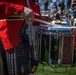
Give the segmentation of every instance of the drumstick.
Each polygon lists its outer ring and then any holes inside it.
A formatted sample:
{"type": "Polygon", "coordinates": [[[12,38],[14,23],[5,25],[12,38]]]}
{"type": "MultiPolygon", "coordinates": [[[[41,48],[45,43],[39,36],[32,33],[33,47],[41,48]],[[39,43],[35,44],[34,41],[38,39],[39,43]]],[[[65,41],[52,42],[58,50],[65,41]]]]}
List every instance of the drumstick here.
{"type": "Polygon", "coordinates": [[[48,25],[52,24],[51,23],[40,19],[35,19],[34,21],[41,23],[48,25]]]}
{"type": "MultiPolygon", "coordinates": [[[[26,17],[24,16],[20,16],[16,15],[18,16],[10,16],[9,18],[0,20],[1,21],[15,21],[22,20],[26,20],[26,17]]],[[[40,19],[34,19],[34,21],[48,25],[51,25],[58,26],[60,25],[53,24],[50,22],[45,21],[40,19]]],[[[30,20],[29,19],[29,21],[30,21],[30,20]]]]}
{"type": "Polygon", "coordinates": [[[61,25],[53,24],[52,22],[48,22],[40,19],[35,19],[34,21],[45,24],[46,25],[56,26],[59,27],[61,25]]]}

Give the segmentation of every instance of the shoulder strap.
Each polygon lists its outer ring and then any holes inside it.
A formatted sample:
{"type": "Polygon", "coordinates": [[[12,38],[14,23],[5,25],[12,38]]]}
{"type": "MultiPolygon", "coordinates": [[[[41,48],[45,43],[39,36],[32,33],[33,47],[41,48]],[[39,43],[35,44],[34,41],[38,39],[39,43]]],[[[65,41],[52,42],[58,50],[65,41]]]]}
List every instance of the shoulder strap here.
{"type": "Polygon", "coordinates": [[[26,0],[27,7],[29,7],[30,9],[30,5],[29,0],[26,0]]]}

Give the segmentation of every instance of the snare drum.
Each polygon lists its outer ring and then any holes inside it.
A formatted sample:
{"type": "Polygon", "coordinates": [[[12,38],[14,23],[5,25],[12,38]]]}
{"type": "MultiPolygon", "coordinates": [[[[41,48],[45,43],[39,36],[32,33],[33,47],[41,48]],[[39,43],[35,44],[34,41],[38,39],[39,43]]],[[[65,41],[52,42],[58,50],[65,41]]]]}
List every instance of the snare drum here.
{"type": "Polygon", "coordinates": [[[63,27],[61,26],[59,27],[47,25],[42,25],[38,27],[37,35],[37,39],[38,51],[38,59],[44,61],[48,61],[50,58],[52,61],[53,62],[57,62],[57,64],[59,59],[63,64],[69,64],[73,62],[73,58],[74,48],[74,33],[73,35],[74,31],[74,27],[63,27]]]}

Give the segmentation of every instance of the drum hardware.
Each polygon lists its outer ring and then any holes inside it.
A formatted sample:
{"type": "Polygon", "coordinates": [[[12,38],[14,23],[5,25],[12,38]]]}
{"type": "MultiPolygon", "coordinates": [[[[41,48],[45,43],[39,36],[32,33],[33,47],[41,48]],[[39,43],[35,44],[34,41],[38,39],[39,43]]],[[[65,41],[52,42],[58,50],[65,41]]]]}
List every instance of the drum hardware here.
{"type": "Polygon", "coordinates": [[[49,36],[49,62],[51,65],[52,61],[52,60],[50,56],[51,56],[51,43],[52,45],[51,40],[51,36],[49,36]]]}
{"type": "Polygon", "coordinates": [[[49,59],[48,62],[48,64],[52,64],[52,59],[49,59]]]}
{"type": "MultiPolygon", "coordinates": [[[[48,30],[48,28],[47,28],[48,26],[47,27],[45,26],[43,27],[43,26],[38,29],[38,32],[39,34],[42,34],[42,37],[44,33],[46,36],[49,36],[49,58],[48,59],[48,63],[51,64],[52,62],[57,62],[57,64],[62,64],[63,50],[62,49],[63,49],[63,46],[60,46],[58,51],[58,60],[57,61],[54,61],[52,60],[50,55],[51,55],[51,39],[50,38],[52,38],[51,36],[55,36],[57,40],[59,38],[59,40],[61,40],[60,44],[63,44],[64,38],[66,36],[66,37],[70,37],[70,36],[72,37],[75,36],[74,33],[76,30],[75,30],[76,28],[73,29],[73,31],[71,27],[67,29],[67,28],[65,29],[63,28],[62,29],[61,28],[57,30],[52,30],[53,27],[52,26],[50,30],[48,30]]],[[[72,61],[73,61],[73,56],[72,56],[72,61]]],[[[70,44],[73,45],[73,44],[70,44]]],[[[72,48],[73,46],[71,47],[72,48]]],[[[55,49],[56,49],[56,46],[55,49]]],[[[73,39],[73,38],[72,38],[73,39]]],[[[73,40],[72,41],[73,41],[73,40]]],[[[73,52],[73,51],[72,51],[73,52]]],[[[72,54],[73,55],[73,54],[72,54]]]]}
{"type": "MultiPolygon", "coordinates": [[[[39,54],[40,57],[38,60],[41,60],[43,64],[42,63],[43,67],[43,70],[46,71],[48,70],[45,70],[45,63],[50,67],[54,69],[54,70],[62,67],[63,68],[66,70],[63,72],[57,72],[60,73],[66,73],[68,68],[69,67],[65,64],[66,65],[62,65],[63,63],[63,59],[64,49],[63,51],[64,46],[64,44],[63,46],[66,37],[69,37],[67,38],[71,37],[71,45],[70,46],[71,50],[70,48],[71,53],[71,57],[69,58],[71,58],[70,63],[71,65],[73,63],[73,59],[74,55],[73,57],[74,53],[74,50],[73,52],[74,48],[74,36],[76,36],[74,33],[76,32],[76,28],[70,28],[72,27],[67,28],[63,28],[65,27],[56,30],[54,27],[51,27],[49,30],[48,27],[50,26],[46,25],[48,26],[44,25],[45,26],[38,27],[37,35],[38,34],[42,36],[40,37],[41,36],[37,37],[40,39],[41,42],[42,38],[45,38],[44,35],[48,36],[49,39],[49,44],[48,42],[49,45],[49,49],[48,50],[49,54],[48,52],[49,56],[47,61],[45,60],[43,60],[41,59],[42,55],[40,55],[41,54],[45,53],[46,54],[44,49],[43,51],[43,53],[41,48],[40,51],[41,53],[39,54]],[[51,47],[53,46],[50,46],[54,43],[51,42],[51,40],[53,37],[52,37],[53,35],[55,39],[57,39],[58,40],[59,38],[59,45],[58,45],[54,48],[57,49],[55,48],[59,46],[58,50],[57,59],[58,60],[53,60],[51,56],[51,47]]],[[[39,45],[43,44],[43,43],[42,41],[39,45]]],[[[46,40],[48,41],[47,39],[43,39],[46,40]]],[[[41,45],[40,48],[42,47],[41,45]]],[[[46,44],[46,41],[45,42],[46,44]]]]}
{"type": "Polygon", "coordinates": [[[39,32],[42,34],[50,35],[54,35],[63,36],[61,35],[66,36],[70,36],[74,35],[73,32],[74,31],[60,31],[48,30],[41,30],[41,32],[39,28],[39,32]]]}
{"type": "Polygon", "coordinates": [[[58,64],[61,64],[61,59],[58,59],[58,64]]]}
{"type": "MultiPolygon", "coordinates": [[[[75,40],[74,35],[72,35],[72,39],[73,39],[72,45],[71,45],[73,50],[72,53],[72,62],[71,62],[73,65],[74,57],[74,38],[75,40]]],[[[73,31],[74,31],[74,30],[73,29],[73,31]]]]}
{"type": "Polygon", "coordinates": [[[40,34],[41,39],[40,40],[40,57],[38,58],[41,58],[41,50],[42,38],[42,34],[40,34]]]}
{"type": "MultiPolygon", "coordinates": [[[[49,51],[48,51],[49,52],[49,57],[48,57],[48,60],[44,60],[46,61],[52,63],[52,62],[57,62],[57,61],[51,61],[51,62],[49,61],[51,58],[50,58],[51,50],[50,50],[51,49],[51,46],[50,45],[51,45],[51,41],[49,42],[49,51]]],[[[41,54],[41,46],[40,46],[40,51],[39,52],[40,52],[40,54],[41,54]]],[[[55,47],[55,52],[57,50],[57,47],[55,47]]],[[[41,57],[41,55],[39,55],[39,58],[41,57]]],[[[41,42],[40,44],[43,43],[41,42]]],[[[51,36],[49,38],[51,38],[51,36]]],[[[57,39],[58,37],[56,38],[57,39]]],[[[42,38],[42,36],[41,37],[42,38]]],[[[45,39],[44,39],[45,40],[45,39]]],[[[40,40],[41,41],[41,40],[40,40]]],[[[46,42],[45,42],[46,43],[46,42]]],[[[45,45],[46,45],[46,44],[45,45]]],[[[47,50],[46,50],[47,51],[47,50]]],[[[47,53],[47,52],[46,52],[47,53]]],[[[45,59],[46,59],[46,58],[45,59]]]]}
{"type": "Polygon", "coordinates": [[[49,52],[46,46],[46,41],[47,43],[46,38],[43,38],[44,40],[45,52],[45,56],[44,54],[45,59],[43,60],[47,61],[49,58],[49,52]]]}

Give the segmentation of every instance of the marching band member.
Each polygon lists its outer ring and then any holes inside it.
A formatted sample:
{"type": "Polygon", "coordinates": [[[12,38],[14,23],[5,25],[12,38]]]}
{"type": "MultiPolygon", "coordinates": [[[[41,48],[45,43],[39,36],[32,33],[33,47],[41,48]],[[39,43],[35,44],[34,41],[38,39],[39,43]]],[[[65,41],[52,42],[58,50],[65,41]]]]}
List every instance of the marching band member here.
{"type": "MultiPolygon", "coordinates": [[[[5,57],[7,61],[8,71],[8,75],[29,75],[30,71],[30,59],[29,55],[30,57],[31,46],[29,46],[33,44],[31,44],[29,45],[28,39],[25,38],[27,38],[25,32],[26,26],[26,22],[30,21],[28,20],[33,21],[35,16],[35,18],[40,18],[40,11],[39,6],[36,6],[34,2],[32,1],[34,0],[10,0],[12,1],[8,0],[0,0],[0,11],[1,9],[0,16],[0,35],[1,39],[6,55],[6,57],[5,57]],[[25,16],[26,20],[26,21],[23,19],[18,19],[21,18],[17,16],[25,16]],[[29,8],[28,1],[30,5],[30,6],[29,8]],[[13,17],[15,16],[16,18],[13,17]]],[[[33,22],[32,25],[37,25],[38,27],[39,23],[35,22],[33,22]]],[[[32,68],[34,64],[37,65],[39,65],[35,63],[33,64],[32,62],[32,68]]],[[[32,55],[31,56],[34,57],[33,52],[31,52],[32,55]]],[[[36,60],[31,61],[33,62],[36,60]]]]}
{"type": "Polygon", "coordinates": [[[17,0],[19,1],[15,0],[0,0],[0,11],[1,9],[0,14],[0,36],[4,49],[6,53],[7,64],[8,68],[8,75],[29,75],[30,71],[29,58],[30,60],[29,56],[29,52],[30,50],[27,40],[26,42],[26,39],[24,43],[23,36],[25,36],[21,34],[23,34],[23,31],[22,31],[24,27],[23,26],[23,25],[25,21],[21,19],[22,20],[18,20],[12,19],[10,21],[10,16],[16,16],[21,15],[22,10],[24,14],[24,15],[28,21],[29,18],[31,18],[31,22],[34,18],[34,15],[33,10],[27,7],[26,8],[26,4],[25,0],[17,0]]]}

